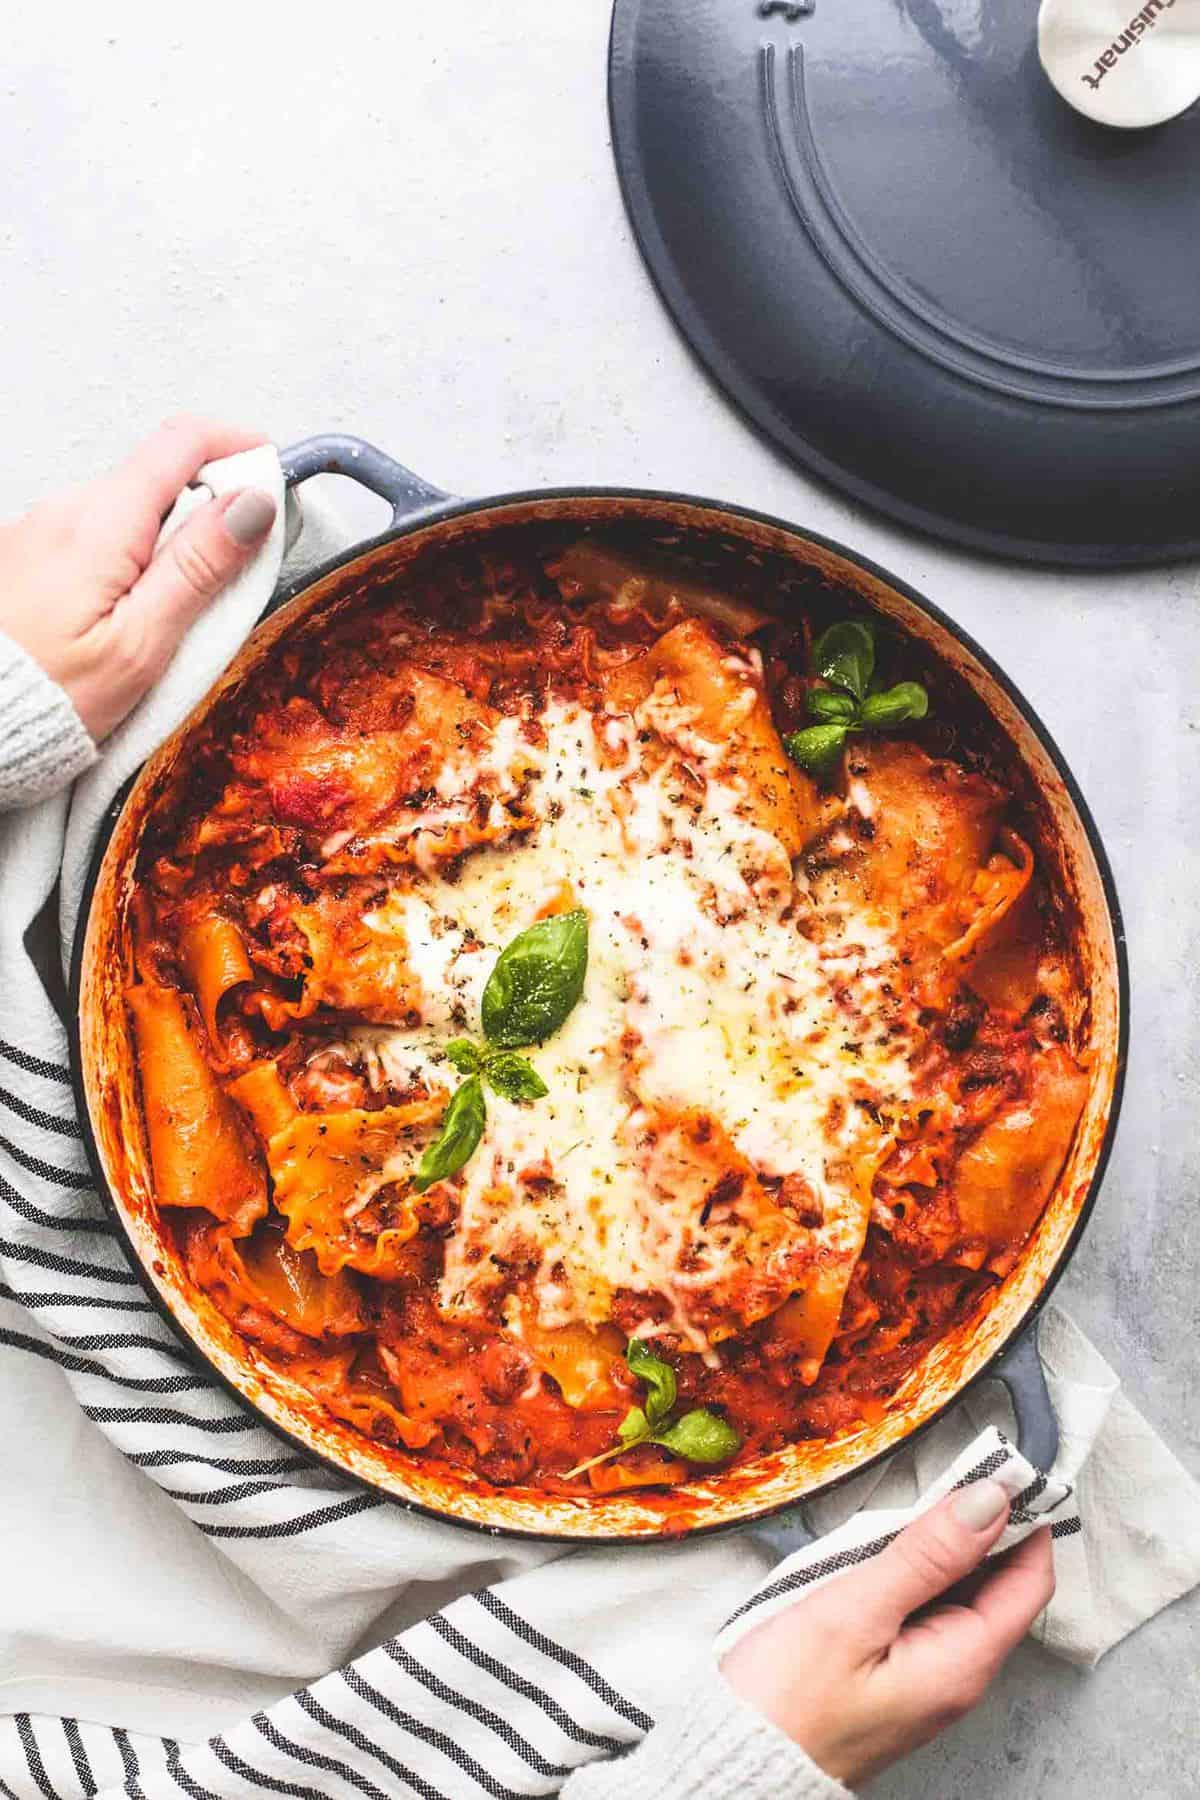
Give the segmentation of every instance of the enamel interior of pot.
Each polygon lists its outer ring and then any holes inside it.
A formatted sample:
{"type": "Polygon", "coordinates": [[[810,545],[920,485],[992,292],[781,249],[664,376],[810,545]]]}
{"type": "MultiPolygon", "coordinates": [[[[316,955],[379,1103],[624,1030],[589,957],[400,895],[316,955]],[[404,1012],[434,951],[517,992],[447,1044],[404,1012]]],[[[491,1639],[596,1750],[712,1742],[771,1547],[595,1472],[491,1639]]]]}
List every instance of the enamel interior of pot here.
{"type": "Polygon", "coordinates": [[[81,966],[80,1027],[84,1084],[96,1143],[111,1197],[138,1259],[168,1311],[199,1352],[267,1420],[350,1474],[400,1500],[487,1530],[593,1538],[640,1538],[736,1524],[823,1490],[889,1450],[947,1406],[1011,1339],[1065,1259],[1090,1194],[1108,1126],[1120,1056],[1119,981],[1112,917],[1086,832],[1055,762],[1014,701],[952,633],[882,579],[802,534],[693,504],[640,497],[557,497],[501,503],[433,523],[408,536],[374,546],[300,595],[258,629],[212,693],[143,769],[110,840],[93,897],[81,966]],[[577,1500],[492,1487],[477,1478],[448,1476],[367,1440],[319,1410],[312,1397],[241,1342],[207,1297],[189,1286],[170,1238],[156,1223],[132,1048],[122,995],[130,970],[127,908],[142,821],[212,698],[248,677],[286,631],[320,629],[328,609],[350,606],[381,583],[400,579],[415,560],[483,541],[494,529],[562,522],[638,530],[645,542],[735,568],[776,585],[782,569],[799,582],[832,584],[927,645],[973,689],[1011,744],[1031,786],[1053,888],[1065,900],[1084,980],[1090,988],[1090,1095],[1059,1185],[1019,1263],[988,1310],[949,1332],[907,1379],[884,1419],[833,1441],[790,1445],[752,1465],[672,1491],[669,1498],[635,1493],[577,1500]]]}

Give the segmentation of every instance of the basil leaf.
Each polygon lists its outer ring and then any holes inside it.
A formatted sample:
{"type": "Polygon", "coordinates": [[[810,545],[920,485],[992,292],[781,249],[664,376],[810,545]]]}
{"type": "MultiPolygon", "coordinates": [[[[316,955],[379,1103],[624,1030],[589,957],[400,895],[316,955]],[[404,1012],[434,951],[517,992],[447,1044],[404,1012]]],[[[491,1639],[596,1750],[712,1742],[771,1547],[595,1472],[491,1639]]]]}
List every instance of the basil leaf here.
{"type": "Polygon", "coordinates": [[[414,1181],[417,1191],[424,1192],[432,1184],[457,1172],[470,1157],[481,1139],[486,1121],[486,1105],[479,1075],[473,1075],[455,1091],[444,1114],[439,1135],[423,1154],[414,1181]]]}
{"type": "Polygon", "coordinates": [[[832,688],[811,688],[807,696],[807,709],[810,717],[820,722],[849,724],[857,719],[859,711],[858,704],[850,694],[832,688]]]}
{"type": "Polygon", "coordinates": [[[648,1389],[645,1411],[651,1428],[661,1423],[674,1407],[677,1395],[677,1385],[675,1371],[669,1364],[657,1357],[639,1340],[633,1339],[628,1344],[625,1360],[632,1373],[645,1383],[648,1389]]]}
{"type": "Polygon", "coordinates": [[[464,1074],[474,1074],[480,1069],[482,1061],[481,1053],[476,1045],[469,1039],[460,1038],[448,1042],[445,1047],[445,1055],[455,1069],[464,1074]]]}
{"type": "Polygon", "coordinates": [[[717,1463],[731,1457],[741,1446],[741,1437],[725,1420],[706,1409],[696,1409],[685,1414],[662,1431],[653,1433],[651,1441],[692,1462],[717,1463]]]}
{"type": "Polygon", "coordinates": [[[629,1411],[619,1427],[617,1435],[624,1447],[631,1447],[635,1444],[648,1440],[651,1432],[651,1426],[642,1407],[633,1407],[629,1411]]]}
{"type": "Polygon", "coordinates": [[[861,701],[867,692],[875,664],[875,641],[873,628],[864,622],[856,620],[842,620],[828,627],[814,643],[812,658],[813,672],[832,684],[847,690],[861,701]]]}
{"type": "Polygon", "coordinates": [[[837,767],[849,727],[836,722],[811,726],[784,738],[785,747],[792,758],[801,768],[818,780],[828,779],[837,767]]]}
{"type": "Polygon", "coordinates": [[[582,995],[588,960],[588,924],[586,912],[577,910],[538,921],[519,935],[500,953],[482,995],[482,1026],[490,1043],[506,1049],[541,1043],[562,1025],[582,995]]]}
{"type": "Polygon", "coordinates": [[[866,698],[861,708],[861,723],[867,729],[890,729],[912,720],[919,720],[927,715],[929,707],[927,692],[921,684],[913,681],[906,681],[866,698]]]}
{"type": "Polygon", "coordinates": [[[515,1102],[532,1101],[545,1096],[549,1090],[531,1063],[524,1057],[510,1051],[489,1055],[484,1064],[484,1076],[494,1090],[503,1097],[515,1102]]]}

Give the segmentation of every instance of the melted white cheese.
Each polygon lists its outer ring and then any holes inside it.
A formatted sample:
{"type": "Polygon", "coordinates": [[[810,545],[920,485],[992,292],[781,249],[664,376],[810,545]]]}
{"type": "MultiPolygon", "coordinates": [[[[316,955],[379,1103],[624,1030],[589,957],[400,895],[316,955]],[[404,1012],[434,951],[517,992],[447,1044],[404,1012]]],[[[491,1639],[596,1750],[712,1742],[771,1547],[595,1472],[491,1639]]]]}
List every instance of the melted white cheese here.
{"type": "Polygon", "coordinates": [[[542,1326],[606,1320],[618,1288],[666,1303],[660,1325],[649,1311],[639,1330],[671,1329],[694,1350],[710,1351],[711,1335],[692,1302],[709,1277],[697,1273],[695,1197],[655,1191],[647,1180],[646,1118],[700,1110],[717,1118],[739,1153],[763,1176],[799,1178],[825,1218],[815,1229],[782,1214],[780,1256],[805,1243],[838,1255],[857,1255],[867,1206],[849,1161],[887,1148],[887,1112],[912,1092],[905,1041],[880,1029],[880,992],[894,953],[882,922],[848,912],[815,914],[779,840],[742,816],[747,796],[734,780],[717,778],[718,750],[695,732],[672,699],[656,694],[630,719],[555,703],[543,717],[545,745],[532,745],[516,720],[503,720],[484,756],[455,762],[438,791],[451,805],[469,780],[490,792],[527,783],[525,810],[537,820],[528,836],[466,856],[456,879],[429,868],[365,922],[405,940],[407,964],[426,994],[419,1027],[361,1028],[346,1047],[399,1086],[417,1075],[446,1082],[441,1046],[451,1037],[479,1031],[481,992],[501,948],[545,911],[581,905],[589,914],[589,963],[583,997],[562,1028],[530,1056],[550,1092],[533,1105],[519,1106],[488,1092],[485,1138],[458,1178],[459,1216],[446,1244],[440,1303],[450,1313],[478,1311],[526,1270],[542,1326]]]}

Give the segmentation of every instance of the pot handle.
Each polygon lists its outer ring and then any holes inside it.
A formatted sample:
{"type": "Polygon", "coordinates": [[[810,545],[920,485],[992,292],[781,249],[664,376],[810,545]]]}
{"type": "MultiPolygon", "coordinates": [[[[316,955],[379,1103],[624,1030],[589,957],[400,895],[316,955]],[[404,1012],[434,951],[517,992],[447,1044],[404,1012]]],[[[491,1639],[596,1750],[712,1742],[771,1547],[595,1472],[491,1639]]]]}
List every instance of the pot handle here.
{"type": "Polygon", "coordinates": [[[286,488],[295,487],[316,474],[338,473],[354,480],[393,505],[393,526],[413,515],[432,508],[450,497],[446,492],[429,483],[365,440],[347,434],[324,434],[302,440],[279,454],[286,488]]]}
{"type": "Polygon", "coordinates": [[[988,1373],[1006,1387],[1012,1405],[1017,1426],[1017,1446],[1023,1456],[1041,1472],[1050,1472],[1056,1460],[1059,1447],[1059,1426],[1047,1385],[1038,1345],[1039,1322],[1035,1320],[1015,1341],[988,1373]]]}
{"type": "MultiPolygon", "coordinates": [[[[1038,1348],[1038,1321],[1022,1333],[986,1375],[1001,1382],[1007,1390],[1016,1420],[1018,1449],[1035,1468],[1048,1473],[1058,1457],[1059,1429],[1038,1348]]],[[[817,1541],[821,1534],[812,1525],[803,1503],[752,1528],[752,1535],[779,1561],[817,1541]]]]}

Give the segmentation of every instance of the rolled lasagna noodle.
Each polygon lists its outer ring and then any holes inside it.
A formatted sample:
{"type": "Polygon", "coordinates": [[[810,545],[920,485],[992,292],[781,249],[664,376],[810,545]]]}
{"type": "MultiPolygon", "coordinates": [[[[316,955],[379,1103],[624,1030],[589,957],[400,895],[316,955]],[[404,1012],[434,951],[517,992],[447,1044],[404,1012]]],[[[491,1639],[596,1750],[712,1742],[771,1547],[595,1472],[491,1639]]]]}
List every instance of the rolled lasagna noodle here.
{"type": "Polygon", "coordinates": [[[261,1138],[265,1141],[284,1129],[296,1115],[297,1108],[273,1061],[253,1065],[228,1085],[227,1091],[250,1116],[261,1138]]]}
{"type": "Polygon", "coordinates": [[[133,1021],[157,1201],[164,1206],[202,1207],[244,1236],[267,1209],[266,1177],[240,1128],[234,1106],[222,1092],[202,1052],[183,997],[173,989],[144,983],[128,988],[126,998],[133,1021]]]}
{"type": "Polygon", "coordinates": [[[181,955],[211,1043],[217,1052],[222,1048],[218,1015],[222,1000],[236,986],[253,981],[253,972],[239,932],[233,923],[219,914],[212,913],[195,920],[184,929],[180,942],[181,955]]]}

